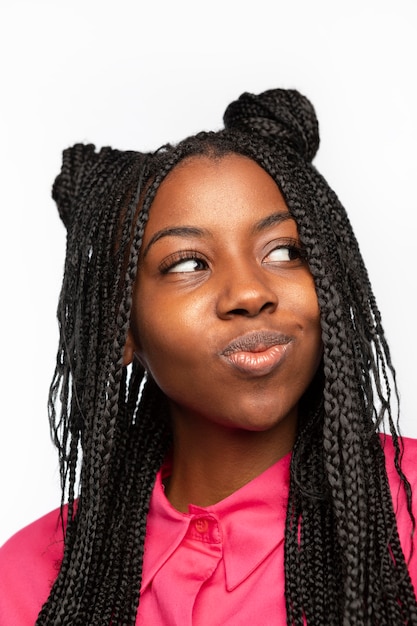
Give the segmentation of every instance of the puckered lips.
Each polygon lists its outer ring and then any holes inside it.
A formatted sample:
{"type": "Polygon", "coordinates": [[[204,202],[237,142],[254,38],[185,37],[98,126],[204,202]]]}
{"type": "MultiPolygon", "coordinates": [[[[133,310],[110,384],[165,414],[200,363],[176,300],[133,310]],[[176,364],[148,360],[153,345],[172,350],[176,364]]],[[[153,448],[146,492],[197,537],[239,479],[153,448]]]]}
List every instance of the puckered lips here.
{"type": "Polygon", "coordinates": [[[288,348],[292,341],[292,337],[276,331],[266,330],[254,331],[240,336],[234,339],[222,350],[221,355],[230,365],[239,371],[250,376],[258,377],[267,375],[279,366],[283,360],[288,348]]]}

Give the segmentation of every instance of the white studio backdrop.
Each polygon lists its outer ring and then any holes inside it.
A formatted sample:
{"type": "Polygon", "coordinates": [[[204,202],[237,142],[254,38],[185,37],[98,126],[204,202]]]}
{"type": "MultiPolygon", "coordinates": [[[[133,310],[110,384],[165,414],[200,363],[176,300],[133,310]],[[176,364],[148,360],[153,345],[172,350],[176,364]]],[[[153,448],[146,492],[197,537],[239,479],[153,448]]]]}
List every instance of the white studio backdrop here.
{"type": "Polygon", "coordinates": [[[416,378],[416,202],[417,89],[415,69],[417,57],[417,5],[415,0],[325,0],[193,1],[159,2],[84,0],[3,0],[0,9],[1,94],[0,105],[1,213],[1,344],[0,489],[2,512],[0,519],[0,544],[19,528],[59,505],[59,479],[56,453],[50,441],[46,405],[49,383],[53,372],[58,333],[55,313],[63,266],[65,234],[49,192],[60,167],[62,149],[79,141],[127,149],[150,150],[203,129],[219,129],[226,105],[244,91],[257,92],[276,87],[295,87],[309,97],[317,110],[321,131],[321,147],[315,163],[347,207],[369,270],[397,370],[402,402],[402,432],[417,437],[417,413],[414,401],[416,378]]]}

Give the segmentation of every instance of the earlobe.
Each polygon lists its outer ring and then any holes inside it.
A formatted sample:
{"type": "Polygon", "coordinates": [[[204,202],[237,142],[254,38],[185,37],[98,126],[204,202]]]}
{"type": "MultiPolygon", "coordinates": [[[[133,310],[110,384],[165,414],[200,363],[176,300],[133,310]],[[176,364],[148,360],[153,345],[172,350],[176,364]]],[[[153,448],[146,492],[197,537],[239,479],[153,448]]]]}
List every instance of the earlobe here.
{"type": "Polygon", "coordinates": [[[124,349],[123,360],[123,365],[126,366],[131,364],[134,358],[135,354],[137,354],[137,348],[135,340],[133,336],[132,329],[129,329],[124,349]]]}

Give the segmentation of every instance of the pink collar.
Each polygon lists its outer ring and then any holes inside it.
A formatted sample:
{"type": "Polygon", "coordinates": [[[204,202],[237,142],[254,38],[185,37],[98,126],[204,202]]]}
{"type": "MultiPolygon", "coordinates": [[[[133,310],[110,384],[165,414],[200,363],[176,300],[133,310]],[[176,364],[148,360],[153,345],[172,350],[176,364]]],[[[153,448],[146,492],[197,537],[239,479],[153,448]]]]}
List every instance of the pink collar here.
{"type": "Polygon", "coordinates": [[[173,508],[165,496],[162,481],[169,471],[166,465],[158,472],[151,500],[147,523],[142,587],[141,592],[145,590],[155,575],[183,540],[193,519],[209,517],[217,521],[220,532],[218,540],[222,545],[227,590],[231,591],[247,578],[272,551],[284,540],[285,524],[289,485],[289,469],[291,457],[290,453],[237,491],[215,505],[204,508],[189,505],[189,513],[182,513],[173,508]]]}

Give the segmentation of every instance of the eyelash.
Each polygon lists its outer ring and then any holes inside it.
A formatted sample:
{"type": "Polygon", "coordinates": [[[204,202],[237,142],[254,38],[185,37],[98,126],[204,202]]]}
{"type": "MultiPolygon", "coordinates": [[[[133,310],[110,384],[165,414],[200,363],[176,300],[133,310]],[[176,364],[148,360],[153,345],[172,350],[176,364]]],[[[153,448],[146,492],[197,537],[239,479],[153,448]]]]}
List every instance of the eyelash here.
{"type": "MultiPolygon", "coordinates": [[[[265,258],[272,254],[275,250],[283,250],[288,249],[290,258],[285,262],[298,261],[306,261],[306,253],[304,249],[297,240],[289,239],[283,241],[278,245],[273,246],[266,256],[265,258]],[[293,255],[293,258],[290,257],[293,255]]],[[[275,261],[278,263],[281,261],[275,261]]]]}
{"type": "MultiPolygon", "coordinates": [[[[208,264],[204,257],[198,252],[194,250],[181,250],[171,255],[164,260],[159,267],[159,271],[164,275],[169,273],[179,264],[186,261],[192,261],[199,262],[204,265],[204,268],[197,269],[194,271],[201,271],[208,268],[208,264]]],[[[289,239],[273,247],[264,258],[266,258],[274,252],[274,251],[288,249],[290,258],[295,252],[295,257],[291,258],[287,261],[271,261],[271,263],[290,263],[293,261],[304,261],[306,257],[304,249],[299,244],[297,240],[289,239]]],[[[182,272],[185,273],[194,273],[192,272],[182,272]]]]}
{"type": "Polygon", "coordinates": [[[195,261],[200,262],[207,266],[207,263],[200,253],[196,251],[192,250],[181,250],[171,255],[164,260],[159,267],[159,271],[163,274],[167,274],[177,265],[182,262],[187,261],[195,261]]]}

